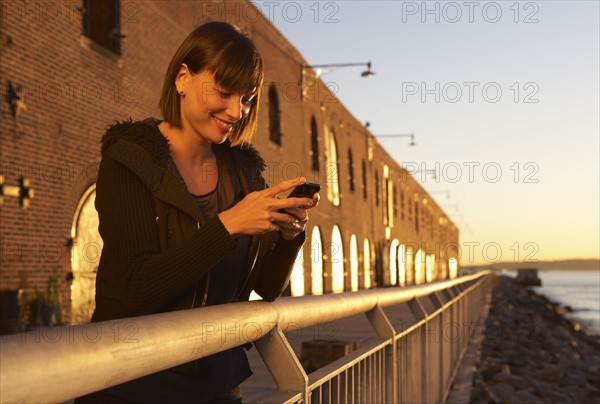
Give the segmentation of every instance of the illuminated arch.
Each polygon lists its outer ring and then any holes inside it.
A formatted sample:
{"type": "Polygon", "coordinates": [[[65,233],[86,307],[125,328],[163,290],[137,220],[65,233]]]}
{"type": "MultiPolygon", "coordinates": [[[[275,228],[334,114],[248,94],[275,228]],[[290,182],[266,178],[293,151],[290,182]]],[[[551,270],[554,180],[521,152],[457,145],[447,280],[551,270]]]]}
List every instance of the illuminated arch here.
{"type": "Polygon", "coordinates": [[[325,148],[326,159],[325,178],[327,193],[327,199],[335,206],[340,206],[339,172],[336,141],[335,140],[335,135],[325,124],[324,128],[325,148]]]}
{"type": "Polygon", "coordinates": [[[312,231],[311,238],[310,252],[311,262],[311,294],[316,295],[323,295],[323,252],[321,234],[318,226],[314,226],[312,231]]]}
{"type": "Polygon", "coordinates": [[[389,250],[389,285],[397,285],[397,277],[398,271],[397,262],[398,264],[397,256],[397,252],[399,243],[398,239],[394,239],[391,243],[389,250]]]}
{"type": "Polygon", "coordinates": [[[329,259],[332,265],[332,293],[340,293],[344,291],[344,264],[343,260],[344,256],[342,238],[340,230],[338,226],[334,224],[332,231],[332,236],[331,253],[329,259]]]}
{"type": "Polygon", "coordinates": [[[364,269],[364,289],[370,289],[372,285],[371,282],[371,261],[370,244],[369,239],[365,238],[363,243],[363,247],[364,263],[363,261],[364,269]]]}
{"type": "Polygon", "coordinates": [[[415,259],[415,284],[420,284],[424,282],[425,280],[425,259],[423,251],[420,249],[416,252],[415,259]]]}
{"type": "Polygon", "coordinates": [[[456,258],[450,258],[448,261],[449,274],[449,278],[452,279],[456,278],[458,275],[458,263],[456,258]]]}
{"type": "Polygon", "coordinates": [[[406,248],[404,244],[401,244],[398,248],[398,275],[399,273],[398,280],[399,286],[404,286],[407,284],[406,263],[407,265],[406,258],[406,248]]]}
{"type": "Polygon", "coordinates": [[[413,247],[407,246],[406,249],[406,284],[411,285],[415,284],[415,253],[413,247]]]}
{"type": "Polygon", "coordinates": [[[359,288],[359,278],[358,273],[359,267],[359,263],[358,244],[356,235],[352,234],[350,241],[350,273],[351,287],[351,291],[357,291],[359,288]]]}
{"type": "Polygon", "coordinates": [[[436,279],[435,272],[435,255],[433,254],[426,254],[425,259],[425,280],[427,283],[431,282],[436,279]]]}
{"type": "Polygon", "coordinates": [[[95,308],[95,295],[96,275],[103,243],[98,231],[99,218],[95,206],[96,188],[95,184],[87,188],[80,199],[74,215],[71,229],[72,249],[71,269],[73,274],[73,280],[71,286],[71,323],[88,323],[95,308]]]}
{"type": "Polygon", "coordinates": [[[302,296],[305,294],[304,273],[303,253],[303,249],[300,248],[293,266],[290,282],[290,288],[292,296],[302,296]]]}

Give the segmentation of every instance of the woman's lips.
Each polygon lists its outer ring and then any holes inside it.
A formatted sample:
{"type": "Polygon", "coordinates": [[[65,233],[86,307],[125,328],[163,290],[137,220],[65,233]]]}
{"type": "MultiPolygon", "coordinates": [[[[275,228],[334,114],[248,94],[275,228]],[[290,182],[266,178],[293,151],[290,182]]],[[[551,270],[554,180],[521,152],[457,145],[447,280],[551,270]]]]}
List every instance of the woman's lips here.
{"type": "Polygon", "coordinates": [[[225,133],[230,132],[234,124],[220,119],[215,116],[213,116],[213,118],[215,121],[219,130],[220,130],[225,133]]]}

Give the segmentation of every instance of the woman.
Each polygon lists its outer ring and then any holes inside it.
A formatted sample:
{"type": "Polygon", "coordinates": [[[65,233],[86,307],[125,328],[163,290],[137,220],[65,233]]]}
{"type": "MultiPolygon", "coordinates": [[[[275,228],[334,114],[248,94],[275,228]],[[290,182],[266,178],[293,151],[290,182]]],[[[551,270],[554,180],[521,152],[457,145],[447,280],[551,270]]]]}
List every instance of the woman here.
{"type": "MultiPolygon", "coordinates": [[[[212,22],[199,27],[185,39],[173,57],[166,75],[160,102],[164,120],[148,119],[141,122],[126,122],[110,127],[102,141],[102,158],[97,184],[96,206],[100,221],[99,230],[104,242],[97,278],[96,307],[92,322],[247,300],[252,289],[269,302],[278,297],[287,285],[293,264],[305,238],[304,230],[308,219],[306,209],[317,205],[319,197],[279,199],[278,195],[304,182],[304,178],[285,181],[268,189],[262,176],[265,163],[249,142],[256,129],[263,74],[262,61],[255,46],[247,36],[228,23],[212,22]]],[[[80,398],[77,402],[158,402],[241,402],[240,383],[252,374],[242,346],[80,398]]]]}

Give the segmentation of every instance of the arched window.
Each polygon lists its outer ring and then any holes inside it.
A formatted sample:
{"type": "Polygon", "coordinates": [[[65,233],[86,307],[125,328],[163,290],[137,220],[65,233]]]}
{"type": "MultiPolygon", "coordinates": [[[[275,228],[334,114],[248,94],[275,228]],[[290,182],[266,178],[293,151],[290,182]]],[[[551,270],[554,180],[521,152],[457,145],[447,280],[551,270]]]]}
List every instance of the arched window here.
{"type": "Polygon", "coordinates": [[[281,136],[281,126],[280,117],[279,100],[276,87],[273,83],[269,87],[268,97],[269,105],[268,103],[269,111],[269,139],[278,145],[282,145],[281,136]]]}
{"type": "Polygon", "coordinates": [[[122,54],[121,53],[120,41],[122,37],[120,30],[119,18],[120,5],[120,0],[106,0],[102,1],[84,0],[82,10],[83,35],[89,38],[96,43],[105,48],[118,55],[122,54]]]}
{"type": "Polygon", "coordinates": [[[405,208],[404,191],[402,190],[400,190],[400,204],[401,220],[404,221],[405,219],[405,208]]]}
{"type": "Polygon", "coordinates": [[[363,192],[363,199],[366,200],[367,198],[367,176],[366,163],[364,159],[362,161],[362,172],[363,192]]]}
{"type": "Polygon", "coordinates": [[[331,132],[325,125],[324,130],[325,134],[326,158],[327,163],[326,165],[327,199],[335,206],[340,206],[340,194],[339,171],[337,160],[337,147],[335,139],[335,134],[332,129],[331,132]]]}
{"type": "Polygon", "coordinates": [[[414,202],[415,220],[415,229],[418,234],[419,232],[419,215],[418,202],[416,201],[414,202]]]}
{"type": "Polygon", "coordinates": [[[350,191],[354,193],[355,187],[354,173],[353,166],[353,158],[352,151],[349,147],[348,152],[348,165],[349,179],[349,183],[350,191]]]}
{"type": "Polygon", "coordinates": [[[319,151],[318,132],[316,120],[314,116],[311,119],[311,146],[312,168],[313,171],[319,171],[319,151]]]}
{"type": "Polygon", "coordinates": [[[379,206],[379,178],[378,171],[376,171],[375,174],[375,200],[376,206],[379,206]]]}

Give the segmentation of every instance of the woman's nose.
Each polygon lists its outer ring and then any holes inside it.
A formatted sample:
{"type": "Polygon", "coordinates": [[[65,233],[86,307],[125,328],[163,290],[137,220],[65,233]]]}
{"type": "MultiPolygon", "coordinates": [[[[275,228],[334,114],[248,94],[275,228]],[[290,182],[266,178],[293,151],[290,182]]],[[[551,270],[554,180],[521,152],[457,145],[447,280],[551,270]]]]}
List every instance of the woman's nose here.
{"type": "Polygon", "coordinates": [[[227,108],[226,112],[229,117],[233,120],[238,120],[242,118],[243,114],[243,105],[240,97],[233,96],[229,98],[227,104],[227,108]]]}
{"type": "Polygon", "coordinates": [[[233,96],[228,100],[226,114],[233,120],[238,120],[244,118],[249,112],[249,105],[246,105],[243,101],[243,97],[239,96],[233,96]]]}

